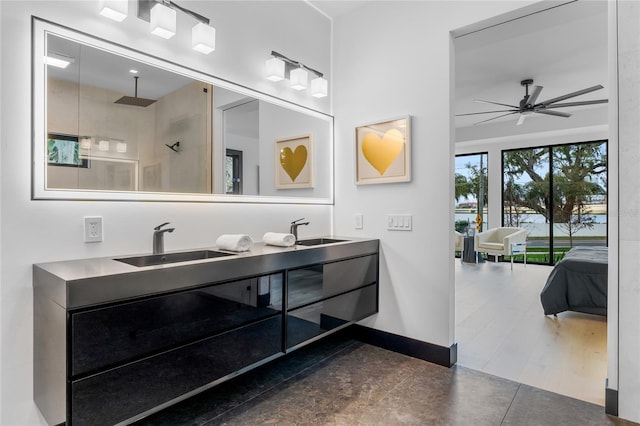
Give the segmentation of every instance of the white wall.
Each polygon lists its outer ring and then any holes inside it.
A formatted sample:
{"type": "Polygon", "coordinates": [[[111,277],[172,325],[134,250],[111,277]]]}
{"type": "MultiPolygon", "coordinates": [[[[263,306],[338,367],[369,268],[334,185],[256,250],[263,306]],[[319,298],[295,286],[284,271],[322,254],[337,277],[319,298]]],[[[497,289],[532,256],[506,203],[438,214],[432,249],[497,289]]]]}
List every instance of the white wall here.
{"type": "Polygon", "coordinates": [[[181,17],[178,22],[179,34],[168,42],[149,35],[146,23],[135,18],[136,2],[130,2],[130,16],[122,23],[113,22],[97,15],[97,1],[0,1],[0,60],[2,64],[0,106],[1,110],[0,207],[1,222],[0,265],[1,359],[1,424],[12,425],[44,424],[32,400],[32,288],[31,267],[33,263],[66,259],[150,252],[152,227],[168,220],[177,229],[165,239],[166,250],[172,250],[211,246],[221,233],[245,232],[259,241],[265,231],[287,231],[290,220],[305,216],[312,224],[300,230],[303,236],[323,235],[331,232],[331,206],[307,205],[287,205],[127,202],[32,201],[30,175],[31,141],[31,14],[203,71],[325,112],[329,111],[329,98],[317,100],[306,94],[294,92],[283,85],[274,85],[263,78],[264,62],[271,50],[279,51],[330,74],[330,22],[303,2],[180,2],[185,6],[210,17],[217,30],[217,50],[208,57],[188,49],[189,18],[181,17]],[[104,242],[84,244],[82,218],[87,215],[101,215],[104,219],[104,242]]]}
{"type": "Polygon", "coordinates": [[[610,283],[610,289],[617,284],[618,296],[618,328],[613,330],[609,329],[609,333],[617,331],[619,343],[617,355],[618,366],[619,416],[640,423],[640,330],[640,228],[640,166],[640,80],[640,2],[617,1],[618,47],[617,75],[618,91],[615,99],[618,110],[618,129],[618,149],[616,153],[618,164],[616,179],[619,187],[617,207],[619,229],[618,234],[617,256],[612,259],[614,276],[610,273],[610,279],[615,277],[615,262],[617,261],[617,282],[610,283]]]}
{"type": "Polygon", "coordinates": [[[334,111],[336,118],[335,168],[336,184],[335,229],[337,234],[360,234],[379,237],[381,241],[380,313],[364,323],[373,328],[448,347],[454,343],[454,283],[452,235],[453,225],[453,131],[451,127],[453,59],[450,31],[532,3],[525,1],[483,2],[412,2],[378,1],[369,3],[334,21],[334,111]],[[358,186],[354,185],[354,128],[358,125],[399,116],[405,114],[412,115],[412,183],[358,186]],[[413,215],[413,232],[386,231],[385,214],[408,213],[413,215]],[[355,232],[353,216],[356,212],[364,214],[364,230],[355,232]]]}

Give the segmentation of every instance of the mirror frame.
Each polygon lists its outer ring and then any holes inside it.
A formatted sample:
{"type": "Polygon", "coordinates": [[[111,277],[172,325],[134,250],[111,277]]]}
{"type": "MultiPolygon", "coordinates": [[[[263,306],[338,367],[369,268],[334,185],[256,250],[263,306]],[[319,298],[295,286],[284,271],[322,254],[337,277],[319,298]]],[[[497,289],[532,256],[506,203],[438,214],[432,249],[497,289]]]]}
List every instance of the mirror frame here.
{"type": "Polygon", "coordinates": [[[335,133],[333,116],[290,102],[178,64],[126,47],[32,16],[32,162],[32,200],[85,200],[108,201],[149,201],[172,202],[240,203],[307,204],[334,205],[334,153],[335,133]],[[67,38],[89,46],[122,56],[217,86],[282,107],[324,120],[328,123],[331,140],[329,144],[329,197],[307,197],[209,194],[92,190],[86,190],[47,188],[46,163],[47,156],[46,147],[47,88],[46,84],[47,66],[44,62],[46,38],[49,33],[59,37],[67,38]]]}

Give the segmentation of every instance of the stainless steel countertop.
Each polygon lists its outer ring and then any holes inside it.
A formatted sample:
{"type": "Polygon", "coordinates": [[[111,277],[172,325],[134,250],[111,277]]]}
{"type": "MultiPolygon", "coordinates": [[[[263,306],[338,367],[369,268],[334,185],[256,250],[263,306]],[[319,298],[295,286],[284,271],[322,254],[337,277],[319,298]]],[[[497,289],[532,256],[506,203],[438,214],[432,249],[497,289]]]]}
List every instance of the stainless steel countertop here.
{"type": "Polygon", "coordinates": [[[327,238],[345,239],[344,242],[313,246],[296,245],[291,247],[279,247],[257,242],[250,251],[236,253],[218,249],[214,247],[197,248],[175,251],[182,252],[206,249],[221,251],[234,254],[229,256],[141,267],[133,266],[113,259],[136,256],[135,254],[34,264],[33,272],[34,276],[33,285],[36,290],[65,308],[71,309],[193,287],[205,284],[273,273],[278,271],[368,254],[378,253],[379,240],[375,239],[332,236],[327,238]]]}

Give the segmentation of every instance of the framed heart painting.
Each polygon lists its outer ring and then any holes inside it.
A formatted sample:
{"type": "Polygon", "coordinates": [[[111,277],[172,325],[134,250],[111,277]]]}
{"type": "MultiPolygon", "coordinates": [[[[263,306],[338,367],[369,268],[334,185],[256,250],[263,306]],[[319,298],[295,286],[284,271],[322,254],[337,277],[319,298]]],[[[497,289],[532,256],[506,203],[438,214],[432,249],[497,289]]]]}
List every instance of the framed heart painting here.
{"type": "Polygon", "coordinates": [[[356,127],[356,184],[371,184],[401,182],[409,182],[411,178],[410,155],[411,144],[410,115],[402,117],[356,127]]]}
{"type": "Polygon", "coordinates": [[[313,188],[313,160],[312,135],[301,136],[276,140],[275,145],[275,185],[276,189],[313,188]]]}

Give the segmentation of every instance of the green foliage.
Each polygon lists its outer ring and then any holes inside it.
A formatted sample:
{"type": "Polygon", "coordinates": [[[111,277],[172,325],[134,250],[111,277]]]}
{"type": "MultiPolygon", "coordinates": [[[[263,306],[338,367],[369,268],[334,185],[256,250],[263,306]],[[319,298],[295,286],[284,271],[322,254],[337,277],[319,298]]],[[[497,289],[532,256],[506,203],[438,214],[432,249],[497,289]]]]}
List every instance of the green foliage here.
{"type": "Polygon", "coordinates": [[[538,148],[510,151],[504,153],[504,207],[506,223],[516,227],[524,208],[544,216],[549,223],[552,218],[554,223],[560,224],[566,228],[571,243],[574,234],[581,229],[592,228],[595,221],[589,214],[588,202],[593,196],[606,195],[606,169],[607,162],[605,146],[606,142],[596,142],[592,143],[576,144],[555,146],[551,148],[538,148]],[[525,174],[530,180],[522,185],[516,183],[525,174]],[[550,156],[552,175],[549,171],[549,160],[550,156]],[[553,201],[550,191],[553,186],[553,201]]]}
{"type": "Polygon", "coordinates": [[[486,206],[488,201],[487,195],[488,179],[486,166],[481,167],[468,163],[464,166],[469,172],[470,177],[468,178],[464,175],[457,173],[455,175],[455,198],[457,202],[462,197],[471,198],[475,198],[482,206],[486,206]]]}
{"type": "Polygon", "coordinates": [[[456,220],[454,226],[456,231],[461,233],[465,233],[467,231],[469,224],[467,220],[456,220]]]}

